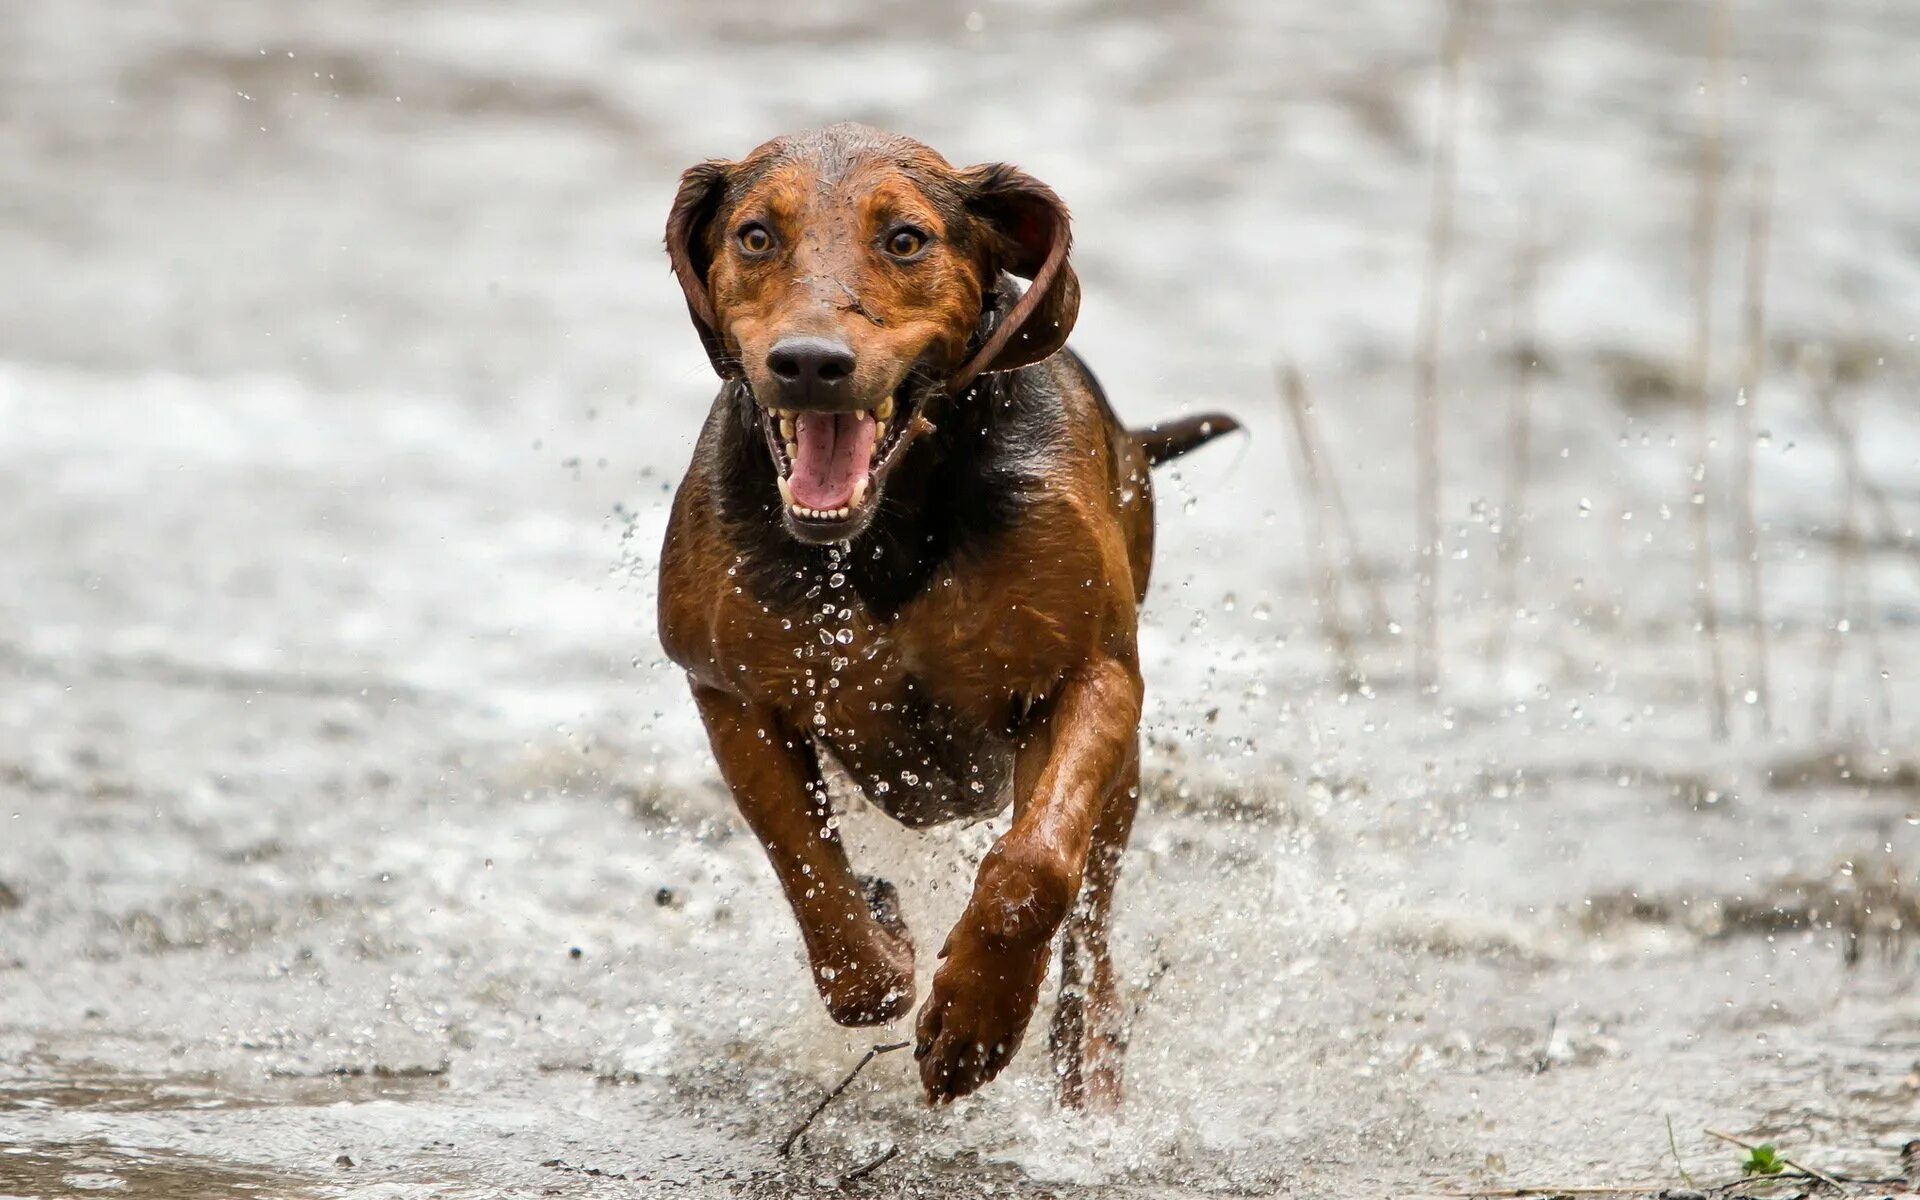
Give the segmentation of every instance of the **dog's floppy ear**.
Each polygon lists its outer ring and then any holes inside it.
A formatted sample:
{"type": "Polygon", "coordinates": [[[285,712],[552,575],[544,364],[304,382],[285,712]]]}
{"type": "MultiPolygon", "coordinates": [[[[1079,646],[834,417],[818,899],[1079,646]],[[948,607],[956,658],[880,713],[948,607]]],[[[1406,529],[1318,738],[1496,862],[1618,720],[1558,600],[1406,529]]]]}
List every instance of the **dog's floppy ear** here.
{"type": "Polygon", "coordinates": [[[685,170],[667,220],[665,243],[673,270],[683,290],[690,315],[716,372],[723,378],[735,378],[739,373],[724,350],[706,279],[712,263],[709,228],[718,211],[733,165],[723,160],[708,160],[685,170]]]}
{"type": "Polygon", "coordinates": [[[994,267],[1031,280],[1030,286],[976,355],[961,370],[951,387],[958,393],[979,373],[1013,370],[1047,358],[1064,345],[1077,317],[1080,296],[1078,280],[1068,260],[1071,238],[1068,208],[1048,186],[1011,165],[996,163],[969,168],[960,173],[968,210],[983,224],[991,249],[990,260],[994,267]]]}

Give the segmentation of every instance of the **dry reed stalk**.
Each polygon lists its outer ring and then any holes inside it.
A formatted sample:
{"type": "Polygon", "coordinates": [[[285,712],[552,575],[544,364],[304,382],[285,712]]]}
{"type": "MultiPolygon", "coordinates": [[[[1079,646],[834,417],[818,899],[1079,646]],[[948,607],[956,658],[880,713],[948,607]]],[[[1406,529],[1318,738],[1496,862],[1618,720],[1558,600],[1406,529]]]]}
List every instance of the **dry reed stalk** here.
{"type": "Polygon", "coordinates": [[[1830,726],[1837,671],[1845,634],[1857,630],[1863,637],[1875,686],[1876,714],[1882,735],[1891,735],[1892,721],[1889,676],[1875,613],[1870,561],[1863,557],[1863,534],[1859,518],[1866,481],[1860,457],[1857,412],[1853,405],[1841,406],[1833,373],[1829,368],[1821,377],[1815,393],[1822,421],[1832,436],[1842,464],[1842,518],[1830,591],[1834,619],[1825,641],[1820,686],[1816,701],[1816,723],[1823,731],[1830,726]]]}
{"type": "Polygon", "coordinates": [[[1334,563],[1326,518],[1326,487],[1320,464],[1321,456],[1312,425],[1304,381],[1297,369],[1287,364],[1280,372],[1280,392],[1295,429],[1296,480],[1307,521],[1304,535],[1319,608],[1323,635],[1348,686],[1360,679],[1352,634],[1346,623],[1340,575],[1334,563]]]}
{"type": "MultiPolygon", "coordinates": [[[[1831,617],[1822,644],[1820,664],[1817,671],[1812,716],[1813,728],[1825,733],[1831,725],[1834,684],[1848,626],[1847,609],[1857,531],[1853,519],[1853,480],[1851,476],[1852,455],[1841,452],[1841,518],[1829,576],[1829,606],[1831,617]]],[[[1817,415],[1838,446],[1848,440],[1837,412],[1834,373],[1824,354],[1812,357],[1806,368],[1811,378],[1817,415]]]]}
{"type": "Polygon", "coordinates": [[[1768,632],[1765,611],[1761,549],[1754,494],[1757,396],[1765,373],[1765,303],[1770,224],[1772,180],[1769,170],[1759,167],[1753,176],[1748,217],[1744,291],[1745,351],[1737,415],[1734,493],[1737,505],[1736,526],[1740,541],[1749,642],[1749,685],[1755,701],[1763,736],[1771,736],[1773,725],[1769,670],[1768,632]]]}
{"type": "Polygon", "coordinates": [[[1713,737],[1724,740],[1728,733],[1728,702],[1713,558],[1709,468],[1712,443],[1711,397],[1712,299],[1722,163],[1724,73],[1729,27],[1729,0],[1713,0],[1707,51],[1707,113],[1698,146],[1692,232],[1695,303],[1694,341],[1691,365],[1690,391],[1694,413],[1696,456],[1688,499],[1693,512],[1697,615],[1707,659],[1709,702],[1713,737]]]}
{"type": "Polygon", "coordinates": [[[1422,691],[1437,689],[1439,676],[1438,596],[1442,555],[1440,523],[1440,446],[1441,434],[1439,349],[1443,316],[1443,287],[1452,254],[1454,194],[1458,136],[1460,67],[1464,49],[1468,0],[1447,0],[1439,54],[1441,84],[1436,126],[1425,267],[1419,308],[1414,416],[1416,466],[1415,623],[1415,678],[1422,691]]]}
{"type": "Polygon", "coordinates": [[[1508,456],[1505,495],[1500,512],[1498,555],[1499,577],[1495,620],[1489,643],[1489,660],[1497,667],[1504,663],[1510,627],[1518,607],[1518,572],[1525,545],[1524,528],[1529,519],[1528,502],[1532,448],[1531,390],[1535,359],[1532,309],[1539,262],[1531,212],[1524,220],[1515,262],[1509,332],[1514,371],[1508,409],[1508,456]]]}
{"type": "Polygon", "coordinates": [[[1336,470],[1330,465],[1334,461],[1318,428],[1314,407],[1303,378],[1293,365],[1283,367],[1282,386],[1301,446],[1312,455],[1316,486],[1333,517],[1335,534],[1344,542],[1344,560],[1361,589],[1375,635],[1385,635],[1391,631],[1393,623],[1385,599],[1384,588],[1371,562],[1364,552],[1336,470]]]}
{"type": "Polygon", "coordinates": [[[1920,544],[1915,543],[1912,528],[1903,528],[1884,488],[1872,479],[1863,475],[1861,482],[1862,493],[1874,518],[1878,534],[1903,554],[1910,566],[1920,574],[1920,544]]]}
{"type": "MultiPolygon", "coordinates": [[[[1822,1182],[1833,1188],[1844,1196],[1849,1191],[1841,1181],[1825,1173],[1789,1158],[1779,1156],[1779,1162],[1822,1182]]],[[[1755,1144],[1712,1129],[1702,1129],[1706,1134],[1736,1146],[1752,1151],[1758,1148],[1755,1144]]]]}

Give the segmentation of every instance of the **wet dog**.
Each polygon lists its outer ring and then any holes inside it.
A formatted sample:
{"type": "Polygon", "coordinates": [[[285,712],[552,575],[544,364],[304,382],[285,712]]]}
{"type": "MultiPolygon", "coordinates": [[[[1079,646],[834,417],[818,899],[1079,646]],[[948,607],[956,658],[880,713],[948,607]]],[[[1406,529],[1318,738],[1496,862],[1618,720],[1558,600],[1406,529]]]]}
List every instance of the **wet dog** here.
{"type": "Polygon", "coordinates": [[[1045,184],[1004,163],[957,169],[923,144],[856,124],[770,141],[737,162],[707,161],[685,171],[667,223],[666,246],[695,327],[722,382],[673,505],[661,563],[659,622],[664,648],[685,669],[721,771],[745,820],[765,848],[800,926],[816,985],[833,1019],[849,1026],[890,1022],[910,1011],[915,995],[913,947],[887,884],[854,874],[831,817],[825,775],[836,764],[872,803],[910,827],[1013,810],[1010,826],[983,858],[965,912],[945,940],[915,1034],[925,1094],[939,1102],[977,1090],[1011,1060],[1031,1019],[1058,932],[1063,979],[1050,1039],[1064,1104],[1117,1105],[1125,1017],[1106,943],[1114,885],[1137,805],[1142,684],[1135,639],[1155,535],[1149,468],[1238,426],[1218,413],[1141,431],[1124,428],[1086,366],[1065,345],[1080,306],[1066,206],[1045,184]]]}

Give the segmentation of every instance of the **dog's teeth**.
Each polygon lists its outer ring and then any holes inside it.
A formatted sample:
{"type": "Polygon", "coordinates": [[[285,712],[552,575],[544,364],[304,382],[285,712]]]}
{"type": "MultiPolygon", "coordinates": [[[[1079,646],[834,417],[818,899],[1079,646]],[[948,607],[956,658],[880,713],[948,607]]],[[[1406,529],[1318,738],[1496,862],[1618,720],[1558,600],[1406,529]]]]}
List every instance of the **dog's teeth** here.
{"type": "Polygon", "coordinates": [[[784,448],[787,456],[790,461],[798,459],[798,449],[797,441],[789,439],[785,441],[784,448]]]}
{"type": "Polygon", "coordinates": [[[777,476],[777,483],[778,490],[784,504],[791,508],[795,507],[792,496],[789,480],[783,476],[777,476]]]}
{"type": "Polygon", "coordinates": [[[865,497],[868,485],[868,476],[862,476],[856,482],[850,503],[849,508],[858,508],[865,497]]]}
{"type": "Polygon", "coordinates": [[[884,441],[888,427],[888,422],[883,419],[876,422],[874,442],[876,449],[884,441]]]}
{"type": "Polygon", "coordinates": [[[780,433],[784,441],[790,445],[794,444],[797,439],[796,425],[793,419],[782,416],[779,422],[780,433]]]}
{"type": "Polygon", "coordinates": [[[894,399],[890,396],[882,401],[880,405],[873,410],[875,419],[883,423],[892,418],[894,411],[894,399]]]}
{"type": "Polygon", "coordinates": [[[790,487],[783,478],[780,482],[781,493],[786,502],[787,510],[794,516],[802,519],[821,520],[845,519],[849,517],[857,500],[851,505],[829,510],[811,508],[791,501],[790,487]]]}

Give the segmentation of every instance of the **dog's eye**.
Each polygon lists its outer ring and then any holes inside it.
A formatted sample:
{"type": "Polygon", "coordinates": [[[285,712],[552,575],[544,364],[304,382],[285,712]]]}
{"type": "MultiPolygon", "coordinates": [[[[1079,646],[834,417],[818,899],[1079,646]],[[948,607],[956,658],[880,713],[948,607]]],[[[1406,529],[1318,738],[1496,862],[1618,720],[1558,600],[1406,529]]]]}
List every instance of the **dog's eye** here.
{"type": "Polygon", "coordinates": [[[916,256],[926,244],[927,236],[919,230],[911,227],[901,227],[891,232],[886,242],[886,249],[889,254],[899,259],[908,259],[916,256]]]}
{"type": "Polygon", "coordinates": [[[743,227],[736,233],[736,239],[741,249],[749,254],[758,255],[768,252],[773,246],[773,238],[770,232],[762,225],[755,223],[743,227]]]}

